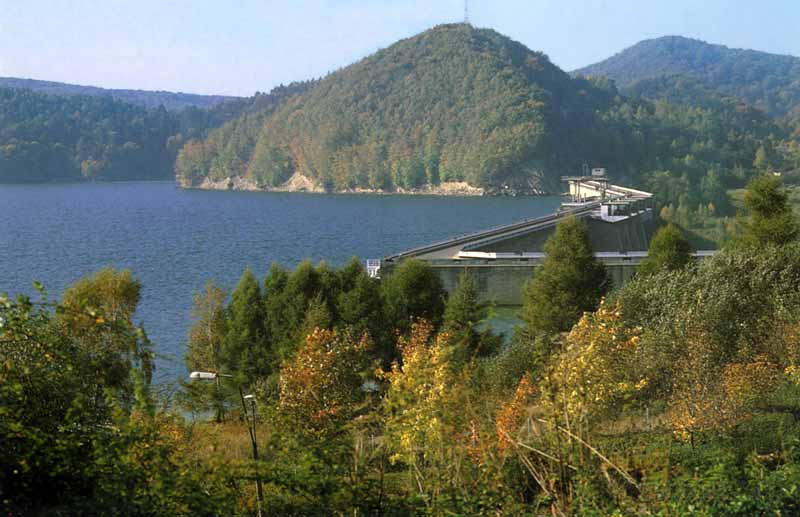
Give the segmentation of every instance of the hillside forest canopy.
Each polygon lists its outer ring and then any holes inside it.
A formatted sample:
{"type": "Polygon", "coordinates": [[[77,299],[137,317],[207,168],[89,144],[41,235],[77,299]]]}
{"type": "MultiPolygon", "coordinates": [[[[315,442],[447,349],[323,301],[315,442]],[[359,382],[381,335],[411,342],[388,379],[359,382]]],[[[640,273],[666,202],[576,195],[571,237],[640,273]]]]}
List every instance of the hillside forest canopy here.
{"type": "Polygon", "coordinates": [[[162,105],[150,108],[116,99],[109,95],[54,95],[28,89],[0,87],[0,182],[38,182],[51,181],[172,179],[176,155],[186,141],[204,137],[209,130],[238,115],[267,108],[286,96],[305,87],[303,83],[277,88],[270,94],[257,93],[253,98],[231,100],[219,103],[208,109],[191,106],[169,111],[162,105]]]}
{"type": "MultiPolygon", "coordinates": [[[[655,192],[660,201],[685,222],[693,214],[725,215],[732,211],[726,190],[744,187],[749,179],[765,171],[782,172],[788,184],[797,181],[800,161],[797,126],[788,112],[782,115],[751,95],[722,84],[735,51],[724,48],[702,53],[702,62],[690,62],[696,67],[719,64],[712,81],[686,66],[667,66],[700,43],[648,44],[624,60],[579,71],[592,77],[570,77],[545,56],[491,30],[458,24],[439,26],[395,44],[317,81],[295,83],[252,98],[227,100],[205,107],[144,107],[127,98],[74,89],[52,89],[50,83],[6,80],[13,88],[0,88],[0,181],[167,179],[175,175],[184,186],[199,186],[208,181],[223,186],[240,180],[255,188],[277,188],[298,174],[318,188],[330,191],[409,191],[430,189],[449,182],[464,182],[489,194],[560,192],[559,176],[580,171],[584,164],[606,167],[614,180],[655,192]],[[614,77],[625,87],[618,90],[614,77]]],[[[760,79],[738,74],[735,83],[771,98],[788,99],[780,81],[755,82],[760,79]]],[[[748,52],[770,76],[776,76],[794,61],[748,52]]]]}
{"type": "Polygon", "coordinates": [[[636,91],[620,90],[607,77],[573,78],[551,63],[547,57],[493,31],[460,24],[440,26],[395,44],[330,75],[263,118],[247,116],[232,120],[210,133],[207,139],[187,143],[176,161],[177,177],[185,186],[241,178],[256,188],[276,188],[299,173],[328,191],[388,190],[404,192],[462,180],[489,193],[559,192],[558,178],[565,173],[578,173],[584,163],[605,166],[617,181],[654,191],[663,203],[687,211],[731,212],[726,189],[742,188],[750,178],[768,169],[796,177],[800,154],[794,126],[729,94],[689,78],[676,78],[636,91]]]}

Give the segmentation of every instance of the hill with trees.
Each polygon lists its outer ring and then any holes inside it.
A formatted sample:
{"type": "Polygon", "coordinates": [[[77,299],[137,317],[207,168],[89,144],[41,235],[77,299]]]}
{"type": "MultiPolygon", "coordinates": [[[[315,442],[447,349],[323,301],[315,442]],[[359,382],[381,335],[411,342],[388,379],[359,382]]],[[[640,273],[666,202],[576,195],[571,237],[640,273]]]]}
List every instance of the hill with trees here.
{"type": "Polygon", "coordinates": [[[9,77],[0,77],[0,88],[6,88],[25,89],[58,96],[93,96],[108,97],[147,108],[157,108],[161,106],[170,111],[191,107],[209,109],[227,101],[240,99],[240,97],[217,95],[204,95],[178,92],[125,89],[109,89],[92,86],[79,85],[50,81],[9,77]]]}
{"type": "Polygon", "coordinates": [[[559,178],[562,174],[579,171],[584,163],[606,166],[616,180],[656,190],[663,201],[695,210],[712,202],[716,210],[727,210],[726,188],[743,185],[756,172],[753,165],[757,150],[770,138],[780,142],[787,130],[762,112],[710,91],[708,104],[696,106],[622,95],[608,79],[572,78],[544,56],[492,30],[458,24],[439,26],[395,44],[320,80],[302,93],[265,112],[240,117],[211,132],[207,139],[188,143],[178,157],[175,170],[182,185],[267,189],[285,187],[298,178],[326,191],[395,191],[424,190],[449,182],[465,182],[488,193],[560,192],[559,178]]]}
{"type": "Polygon", "coordinates": [[[399,42],[326,77],[308,91],[272,112],[254,134],[245,128],[226,128],[230,134],[212,138],[203,155],[207,159],[178,161],[179,176],[188,184],[207,176],[215,180],[230,176],[244,176],[259,187],[277,187],[297,172],[329,190],[368,188],[379,190],[408,189],[441,182],[464,181],[476,187],[496,187],[507,185],[526,190],[541,188],[553,176],[552,169],[564,147],[560,146],[578,120],[573,111],[585,112],[592,103],[584,101],[579,85],[542,55],[491,30],[475,29],[467,25],[444,25],[399,42]],[[231,139],[252,141],[243,154],[227,159],[219,158],[231,139]]]}
{"type": "Polygon", "coordinates": [[[773,116],[796,118],[800,115],[800,58],[796,57],[742,49],[734,49],[680,36],[666,36],[642,41],[603,61],[574,71],[573,75],[584,76],[606,77],[615,81],[619,87],[624,89],[635,87],[641,81],[672,76],[683,76],[695,79],[704,85],[727,95],[735,97],[773,116]]]}
{"type": "Polygon", "coordinates": [[[28,89],[0,88],[0,182],[157,179],[170,179],[174,177],[174,162],[178,151],[186,141],[204,137],[210,129],[240,115],[261,110],[303,87],[305,82],[279,88],[268,94],[258,94],[254,97],[223,102],[209,109],[192,106],[169,112],[165,107],[148,108],[106,96],[69,95],[65,96],[46,94],[28,89]]]}
{"type": "MultiPolygon", "coordinates": [[[[605,166],[614,180],[654,191],[673,221],[684,224],[696,213],[726,214],[731,209],[726,190],[744,187],[750,178],[767,171],[782,171],[785,178],[800,177],[800,134],[784,121],[699,77],[672,74],[643,77],[620,90],[606,77],[572,77],[551,63],[548,58],[496,32],[463,24],[442,25],[393,45],[317,81],[294,83],[254,97],[224,101],[206,109],[193,106],[170,110],[167,102],[150,109],[105,95],[72,95],[73,89],[55,89],[57,96],[31,90],[51,84],[14,79],[17,88],[0,90],[0,181],[39,181],[97,179],[168,179],[174,174],[184,187],[344,191],[433,192],[452,190],[494,194],[560,192],[560,176],[580,171],[583,165],[605,166]]],[[[729,59],[719,51],[707,59],[729,59]]]]}

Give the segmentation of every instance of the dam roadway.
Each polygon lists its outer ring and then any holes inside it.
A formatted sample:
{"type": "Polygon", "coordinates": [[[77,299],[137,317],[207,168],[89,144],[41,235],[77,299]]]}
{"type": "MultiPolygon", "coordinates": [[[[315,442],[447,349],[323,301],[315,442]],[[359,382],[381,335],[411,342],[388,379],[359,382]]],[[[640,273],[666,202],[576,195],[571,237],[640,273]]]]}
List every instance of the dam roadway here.
{"type": "MultiPolygon", "coordinates": [[[[559,210],[546,216],[525,220],[438,242],[389,255],[379,261],[368,261],[368,272],[376,276],[388,273],[402,261],[412,258],[428,262],[442,279],[445,288],[449,293],[456,287],[460,273],[466,270],[472,275],[478,286],[481,298],[501,306],[517,306],[522,304],[523,288],[545,258],[544,243],[554,232],[558,222],[569,217],[576,217],[586,222],[595,256],[605,266],[614,285],[619,286],[631,278],[639,264],[646,258],[650,238],[658,225],[653,216],[652,194],[645,192],[610,184],[604,178],[590,177],[568,177],[570,200],[563,203],[559,210]]],[[[714,250],[693,252],[698,260],[713,255],[714,250]]]]}

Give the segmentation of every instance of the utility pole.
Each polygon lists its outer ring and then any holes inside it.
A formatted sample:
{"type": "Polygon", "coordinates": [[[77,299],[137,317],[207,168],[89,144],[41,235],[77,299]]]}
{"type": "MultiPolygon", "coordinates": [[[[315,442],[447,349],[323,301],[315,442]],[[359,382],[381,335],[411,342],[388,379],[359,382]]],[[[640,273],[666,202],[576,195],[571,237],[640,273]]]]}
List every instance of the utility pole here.
{"type": "Polygon", "coordinates": [[[469,24],[469,19],[468,4],[468,0],[464,0],[464,24],[469,24]]]}
{"type": "MultiPolygon", "coordinates": [[[[263,490],[258,468],[258,451],[256,431],[256,421],[255,398],[252,394],[245,396],[243,393],[241,384],[237,383],[243,410],[243,414],[251,441],[252,451],[253,456],[257,489],[257,503],[258,517],[262,517],[263,495],[263,490]],[[251,424],[246,403],[246,399],[250,400],[252,415],[252,424],[251,424]]],[[[221,377],[234,379],[234,375],[224,373],[204,371],[194,371],[190,373],[190,379],[207,380],[215,380],[219,390],[219,381],[221,377]]]]}
{"type": "Polygon", "coordinates": [[[263,491],[261,479],[258,470],[258,449],[256,435],[256,426],[255,399],[252,394],[246,397],[250,399],[252,414],[252,425],[250,422],[244,396],[240,384],[239,391],[244,413],[245,420],[248,426],[248,430],[251,438],[252,452],[255,465],[255,469],[257,490],[257,513],[258,517],[262,517],[262,513],[263,491]]]}

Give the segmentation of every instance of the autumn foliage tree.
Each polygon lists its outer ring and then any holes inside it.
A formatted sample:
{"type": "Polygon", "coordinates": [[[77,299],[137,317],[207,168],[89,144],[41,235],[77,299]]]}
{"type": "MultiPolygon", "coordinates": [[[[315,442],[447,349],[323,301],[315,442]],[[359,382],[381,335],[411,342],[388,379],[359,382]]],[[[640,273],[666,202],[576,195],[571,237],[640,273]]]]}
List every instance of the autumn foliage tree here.
{"type": "Polygon", "coordinates": [[[354,417],[365,396],[364,386],[369,377],[369,352],[372,345],[366,333],[358,339],[349,333],[317,328],[308,335],[293,360],[284,366],[280,373],[279,390],[279,409],[300,428],[320,437],[329,436],[341,431],[342,424],[354,417]]]}
{"type": "Polygon", "coordinates": [[[602,304],[595,312],[585,314],[564,339],[562,350],[555,360],[551,370],[542,380],[543,403],[554,415],[567,414],[574,423],[597,420],[620,408],[647,386],[648,380],[643,371],[637,368],[638,356],[641,352],[641,328],[627,326],[621,316],[621,308],[617,305],[602,304]]]}
{"type": "Polygon", "coordinates": [[[385,428],[386,438],[392,452],[390,459],[394,463],[403,465],[413,472],[413,489],[430,494],[431,500],[441,496],[446,487],[442,485],[445,478],[455,476],[455,470],[465,461],[463,448],[456,446],[460,440],[457,435],[466,428],[463,409],[466,394],[458,365],[452,358],[456,348],[450,343],[448,334],[436,335],[431,324],[423,320],[412,325],[409,336],[401,338],[398,346],[402,356],[402,365],[398,361],[383,377],[390,385],[383,402],[383,409],[387,417],[385,428]]]}

